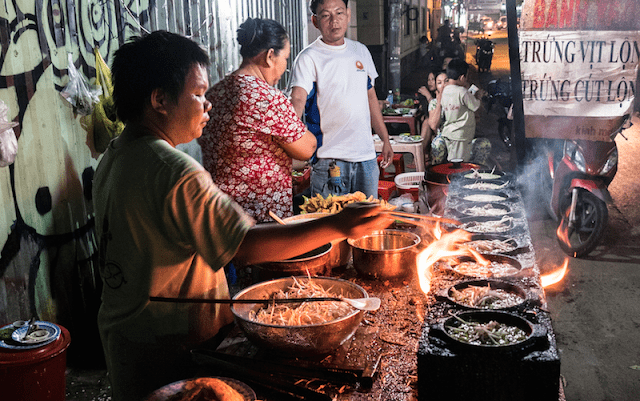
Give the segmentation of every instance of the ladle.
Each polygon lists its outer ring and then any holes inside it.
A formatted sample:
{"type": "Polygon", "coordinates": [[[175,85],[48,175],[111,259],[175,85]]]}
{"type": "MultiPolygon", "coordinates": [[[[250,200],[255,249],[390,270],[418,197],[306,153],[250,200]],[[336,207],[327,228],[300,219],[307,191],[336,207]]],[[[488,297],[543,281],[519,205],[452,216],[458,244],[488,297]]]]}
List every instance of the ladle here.
{"type": "Polygon", "coordinates": [[[223,304],[246,303],[260,303],[264,304],[273,302],[282,303],[298,303],[307,302],[330,301],[341,301],[347,303],[357,309],[367,311],[374,311],[380,308],[381,302],[380,298],[374,297],[360,298],[350,299],[352,298],[330,297],[289,298],[279,299],[269,298],[271,299],[213,299],[191,298],[154,297],[149,297],[150,301],[161,302],[186,303],[206,303],[223,304]]]}

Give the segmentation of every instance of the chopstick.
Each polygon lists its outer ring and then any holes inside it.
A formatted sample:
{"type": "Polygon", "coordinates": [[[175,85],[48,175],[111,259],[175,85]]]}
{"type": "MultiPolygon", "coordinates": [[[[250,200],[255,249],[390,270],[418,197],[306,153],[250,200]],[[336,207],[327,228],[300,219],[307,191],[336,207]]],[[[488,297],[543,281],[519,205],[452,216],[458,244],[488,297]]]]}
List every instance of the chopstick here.
{"type": "Polygon", "coordinates": [[[442,217],[430,216],[398,211],[385,211],[382,213],[386,213],[393,216],[395,218],[400,221],[416,224],[418,222],[410,219],[426,220],[433,221],[439,221],[443,223],[455,225],[459,225],[463,224],[459,221],[442,217]]]}
{"type": "Polygon", "coordinates": [[[267,303],[273,302],[282,303],[299,303],[304,302],[327,301],[342,301],[342,299],[337,297],[324,297],[302,298],[290,298],[276,299],[272,298],[266,299],[213,299],[191,298],[158,297],[153,296],[149,298],[150,301],[159,302],[186,303],[200,303],[223,304],[246,303],[244,304],[267,303]]]}
{"type": "Polygon", "coordinates": [[[270,217],[271,217],[278,223],[282,225],[286,225],[286,221],[285,223],[279,216],[272,211],[269,211],[268,213],[270,217]]]}

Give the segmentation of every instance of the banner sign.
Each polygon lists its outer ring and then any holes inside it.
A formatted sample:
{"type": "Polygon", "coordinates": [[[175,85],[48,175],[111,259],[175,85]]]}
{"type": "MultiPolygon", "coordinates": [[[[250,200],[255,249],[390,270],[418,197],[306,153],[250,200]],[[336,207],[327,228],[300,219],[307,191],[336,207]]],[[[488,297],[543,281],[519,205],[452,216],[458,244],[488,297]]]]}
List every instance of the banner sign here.
{"type": "Polygon", "coordinates": [[[637,69],[640,56],[640,31],[560,31],[540,30],[540,31],[519,31],[519,45],[522,76],[523,108],[525,116],[566,117],[615,117],[628,114],[632,111],[636,88],[637,69]]]}

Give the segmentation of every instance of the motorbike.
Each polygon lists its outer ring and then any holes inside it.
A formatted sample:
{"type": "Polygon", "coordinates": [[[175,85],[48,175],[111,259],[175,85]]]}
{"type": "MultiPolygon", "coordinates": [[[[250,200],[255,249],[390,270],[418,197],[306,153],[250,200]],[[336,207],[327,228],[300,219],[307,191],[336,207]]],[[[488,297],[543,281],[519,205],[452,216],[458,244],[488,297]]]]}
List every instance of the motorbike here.
{"type": "Polygon", "coordinates": [[[617,172],[618,154],[615,137],[625,129],[632,125],[628,118],[620,128],[611,134],[611,142],[582,140],[556,140],[561,146],[547,147],[546,165],[542,170],[541,182],[543,191],[548,197],[545,201],[549,214],[558,222],[557,239],[561,248],[566,254],[577,258],[585,256],[595,249],[601,240],[608,222],[608,206],[612,201],[608,188],[617,172]]]}
{"type": "Polygon", "coordinates": [[[478,72],[485,72],[490,70],[494,51],[494,42],[487,38],[483,38],[475,40],[476,48],[476,53],[475,57],[478,68],[478,72]]]}
{"type": "Polygon", "coordinates": [[[497,106],[498,126],[498,133],[500,138],[507,148],[511,147],[513,143],[512,139],[513,125],[513,121],[509,117],[509,111],[513,105],[511,85],[511,81],[510,78],[506,81],[499,79],[490,81],[487,85],[487,97],[484,99],[487,103],[487,111],[490,112],[495,104],[497,106]]]}

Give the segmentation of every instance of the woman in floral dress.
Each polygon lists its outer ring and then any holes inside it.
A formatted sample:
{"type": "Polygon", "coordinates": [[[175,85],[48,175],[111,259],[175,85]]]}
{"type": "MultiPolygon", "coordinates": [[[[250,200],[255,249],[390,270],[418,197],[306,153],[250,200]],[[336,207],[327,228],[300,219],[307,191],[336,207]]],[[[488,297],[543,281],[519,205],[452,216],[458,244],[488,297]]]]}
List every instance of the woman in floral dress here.
{"type": "Polygon", "coordinates": [[[250,18],[239,27],[237,36],[243,61],[239,69],[227,76],[208,90],[206,97],[213,105],[208,123],[199,141],[203,154],[203,163],[220,189],[228,194],[259,222],[271,220],[268,213],[272,211],[281,217],[293,216],[292,183],[292,159],[305,160],[312,156],[316,148],[316,137],[308,131],[285,95],[274,87],[286,69],[290,50],[290,43],[285,29],[276,21],[250,18]]]}

